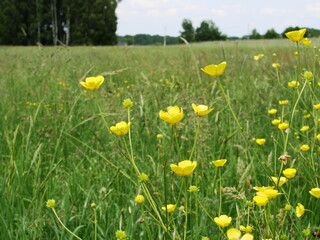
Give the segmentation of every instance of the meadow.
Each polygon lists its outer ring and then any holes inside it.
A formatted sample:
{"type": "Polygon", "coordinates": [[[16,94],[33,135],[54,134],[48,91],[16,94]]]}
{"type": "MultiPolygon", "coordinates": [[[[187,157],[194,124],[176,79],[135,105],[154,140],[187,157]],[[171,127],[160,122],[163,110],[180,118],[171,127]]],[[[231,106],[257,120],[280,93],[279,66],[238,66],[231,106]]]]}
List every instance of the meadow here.
{"type": "Polygon", "coordinates": [[[310,47],[285,39],[275,40],[211,42],[187,45],[144,47],[0,47],[0,112],[1,159],[0,164],[0,239],[167,239],[252,239],[249,233],[256,239],[313,239],[320,226],[319,210],[320,206],[319,179],[320,128],[319,39],[314,39],[310,47]],[[169,124],[159,117],[159,110],[167,111],[168,106],[176,106],[183,109],[184,118],[177,123],[169,124]],[[186,176],[180,176],[173,172],[169,164],[177,164],[184,160],[197,161],[197,166],[186,176]],[[104,76],[104,81],[99,89],[91,91],[78,84],[87,77],[104,76]],[[213,77],[200,70],[210,64],[218,64],[224,61],[227,65],[223,74],[213,77]],[[129,133],[119,136],[108,129],[122,121],[131,122],[129,133]],[[207,106],[214,109],[205,116],[198,117],[191,104],[207,106]],[[281,178],[285,169],[290,169],[286,179],[273,181],[271,177],[281,178]],[[218,167],[211,161],[227,159],[224,166],[218,167]],[[215,218],[222,215],[233,218],[221,221],[215,218]],[[238,230],[244,230],[240,238],[238,230]],[[292,174],[291,169],[296,169],[296,174],[292,174]]]}

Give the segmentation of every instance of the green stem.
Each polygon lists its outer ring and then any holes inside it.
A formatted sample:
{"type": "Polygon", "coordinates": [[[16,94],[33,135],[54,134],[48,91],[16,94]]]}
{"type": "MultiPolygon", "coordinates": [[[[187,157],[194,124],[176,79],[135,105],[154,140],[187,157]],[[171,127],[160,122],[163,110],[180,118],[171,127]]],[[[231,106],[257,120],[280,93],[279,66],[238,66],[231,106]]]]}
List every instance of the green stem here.
{"type": "Polygon", "coordinates": [[[198,136],[199,138],[200,126],[201,119],[199,116],[197,123],[196,135],[195,137],[193,147],[189,158],[190,162],[193,156],[193,154],[195,150],[195,148],[197,144],[198,136]]]}
{"type": "Polygon", "coordinates": [[[79,237],[66,227],[57,214],[54,208],[52,208],[53,211],[56,217],[59,222],[67,232],[68,232],[72,235],[79,240],[83,240],[79,237]]]}
{"type": "Polygon", "coordinates": [[[220,216],[222,208],[222,182],[221,171],[221,167],[218,167],[219,175],[219,210],[218,215],[220,216]]]}
{"type": "Polygon", "coordinates": [[[183,177],[183,185],[185,186],[183,186],[185,190],[186,197],[185,206],[185,216],[184,231],[184,240],[188,239],[187,238],[187,233],[188,217],[188,193],[186,181],[187,180],[186,177],[183,177]]]}
{"type": "Polygon", "coordinates": [[[95,224],[94,229],[94,240],[97,240],[97,219],[96,208],[92,209],[94,210],[94,226],[95,224]]]}

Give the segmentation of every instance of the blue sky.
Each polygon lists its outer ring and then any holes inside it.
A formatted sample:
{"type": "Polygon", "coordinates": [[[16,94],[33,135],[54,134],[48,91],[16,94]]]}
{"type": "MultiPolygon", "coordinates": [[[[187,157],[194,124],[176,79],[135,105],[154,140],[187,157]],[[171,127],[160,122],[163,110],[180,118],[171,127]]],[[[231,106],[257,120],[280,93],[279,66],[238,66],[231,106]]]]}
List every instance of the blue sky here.
{"type": "Polygon", "coordinates": [[[191,20],[195,28],[199,26],[202,20],[213,20],[222,32],[230,36],[238,36],[240,37],[249,33],[255,28],[263,35],[268,29],[274,28],[278,32],[282,32],[287,26],[295,26],[315,28],[320,29],[320,0],[253,0],[222,0],[218,1],[208,0],[122,0],[117,7],[118,27],[117,34],[119,35],[144,33],[153,35],[157,34],[161,35],[165,34],[177,37],[182,29],[181,24],[185,17],[191,20]]]}

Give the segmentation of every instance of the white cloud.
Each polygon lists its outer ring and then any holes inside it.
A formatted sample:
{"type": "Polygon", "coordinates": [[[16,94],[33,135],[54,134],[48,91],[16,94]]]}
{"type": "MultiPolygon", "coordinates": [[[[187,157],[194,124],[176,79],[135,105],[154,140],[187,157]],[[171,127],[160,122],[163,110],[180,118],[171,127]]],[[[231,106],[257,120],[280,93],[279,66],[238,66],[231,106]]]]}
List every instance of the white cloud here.
{"type": "Polygon", "coordinates": [[[320,3],[318,2],[319,3],[312,4],[308,4],[306,7],[306,12],[308,12],[313,16],[311,17],[320,18],[320,3]]]}
{"type": "Polygon", "coordinates": [[[284,9],[270,8],[266,8],[262,9],[262,11],[263,13],[272,15],[277,14],[277,15],[280,14],[284,14],[288,13],[288,10],[284,9]]]}
{"type": "Polygon", "coordinates": [[[215,15],[220,16],[225,16],[226,15],[226,11],[225,11],[221,9],[212,9],[209,11],[215,15]]]}
{"type": "Polygon", "coordinates": [[[129,4],[135,7],[139,7],[148,9],[153,8],[158,8],[167,4],[171,2],[170,0],[137,0],[125,0],[127,1],[123,4],[129,4]]]}
{"type": "Polygon", "coordinates": [[[146,15],[152,17],[166,17],[175,16],[177,13],[177,9],[175,8],[171,8],[162,10],[156,9],[151,9],[146,12],[146,15]]]}

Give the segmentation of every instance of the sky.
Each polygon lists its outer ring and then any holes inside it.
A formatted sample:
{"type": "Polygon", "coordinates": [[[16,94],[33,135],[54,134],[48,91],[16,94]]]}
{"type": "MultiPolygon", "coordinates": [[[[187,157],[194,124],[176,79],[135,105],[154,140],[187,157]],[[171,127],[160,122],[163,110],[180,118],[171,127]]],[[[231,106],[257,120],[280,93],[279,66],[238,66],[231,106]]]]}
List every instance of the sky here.
{"type": "Polygon", "coordinates": [[[116,12],[118,17],[118,25],[117,34],[121,36],[126,35],[144,34],[159,35],[179,36],[182,29],[182,23],[183,19],[189,19],[193,22],[193,27],[198,28],[202,20],[212,20],[223,34],[240,37],[250,34],[253,29],[257,29],[260,34],[264,34],[269,29],[273,28],[279,33],[283,32],[287,26],[293,26],[306,27],[320,29],[320,0],[222,0],[218,1],[210,0],[122,0],[118,5],[116,12]]]}

